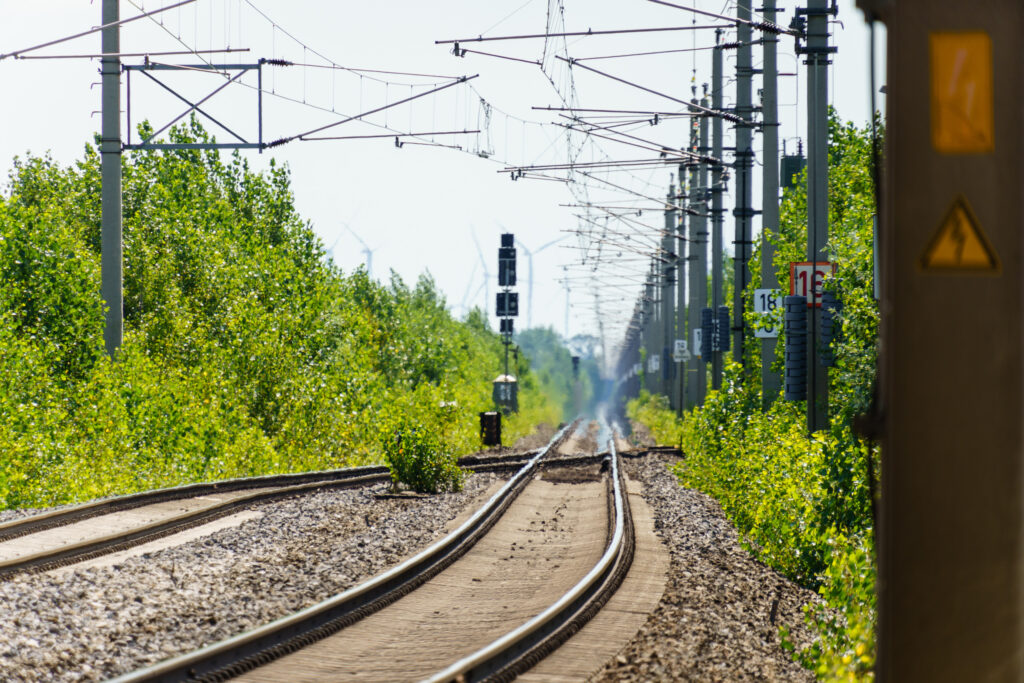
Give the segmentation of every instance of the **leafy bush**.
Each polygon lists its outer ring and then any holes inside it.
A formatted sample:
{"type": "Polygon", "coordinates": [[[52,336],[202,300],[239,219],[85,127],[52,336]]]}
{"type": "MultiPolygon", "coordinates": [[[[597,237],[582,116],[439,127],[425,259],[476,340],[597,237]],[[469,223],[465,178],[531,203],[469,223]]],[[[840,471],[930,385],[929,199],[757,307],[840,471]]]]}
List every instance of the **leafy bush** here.
{"type": "MultiPolygon", "coordinates": [[[[795,656],[825,680],[871,680],[874,661],[875,583],[871,474],[878,471],[879,448],[863,441],[852,432],[853,417],[868,410],[872,395],[877,350],[878,308],[872,293],[872,216],[874,206],[870,174],[870,139],[868,131],[839,121],[833,114],[829,121],[830,145],[830,259],[838,265],[837,276],[826,281],[826,287],[837,292],[845,305],[839,319],[843,333],[833,345],[837,365],[830,370],[830,431],[806,435],[805,403],[776,400],[764,411],[758,376],[732,363],[727,366],[721,390],[709,392],[704,405],[677,421],[661,397],[643,395],[629,404],[629,416],[649,426],[660,443],[681,444],[686,459],[675,469],[682,483],[713,495],[742,534],[748,547],[759,559],[820,594],[825,604],[805,607],[807,619],[820,636],[814,645],[795,656]]],[[[806,245],[806,197],[800,184],[785,193],[776,243],[775,267],[783,291],[788,289],[789,261],[804,261],[806,245]]],[[[752,339],[744,355],[757,364],[760,346],[752,339]]],[[[784,338],[780,338],[773,367],[781,371],[784,338]]],[[[760,284],[759,272],[755,272],[750,292],[760,284]]]]}
{"type": "MultiPolygon", "coordinates": [[[[441,454],[465,453],[479,447],[476,413],[491,408],[491,381],[500,367],[502,344],[478,310],[462,321],[452,318],[432,279],[423,276],[411,287],[395,275],[386,283],[371,280],[362,268],[346,275],[331,264],[310,226],[296,213],[287,169],[273,164],[266,173],[253,173],[241,156],[186,150],[123,156],[125,338],[115,363],[102,350],[103,303],[100,299],[100,157],[90,145],[79,163],[63,168],[44,156],[16,160],[5,193],[0,194],[0,507],[44,506],[198,480],[381,462],[386,448],[378,433],[400,413],[417,425],[416,444],[444,436],[441,454]],[[457,407],[445,413],[436,409],[441,402],[457,407]]],[[[537,415],[552,408],[528,371],[521,378],[521,401],[537,415]]],[[[175,143],[212,140],[194,120],[170,134],[175,143]]],[[[458,476],[441,467],[438,482],[455,486],[458,476]]]]}
{"type": "Polygon", "coordinates": [[[646,426],[655,440],[660,444],[681,447],[683,423],[670,408],[668,398],[659,394],[652,394],[641,388],[640,395],[627,403],[627,413],[630,418],[646,426]]]}
{"type": "Polygon", "coordinates": [[[419,424],[404,421],[383,439],[384,454],[394,485],[403,484],[414,491],[424,493],[434,493],[445,490],[458,491],[461,487],[464,474],[457,464],[457,459],[439,433],[426,429],[419,424]]]}

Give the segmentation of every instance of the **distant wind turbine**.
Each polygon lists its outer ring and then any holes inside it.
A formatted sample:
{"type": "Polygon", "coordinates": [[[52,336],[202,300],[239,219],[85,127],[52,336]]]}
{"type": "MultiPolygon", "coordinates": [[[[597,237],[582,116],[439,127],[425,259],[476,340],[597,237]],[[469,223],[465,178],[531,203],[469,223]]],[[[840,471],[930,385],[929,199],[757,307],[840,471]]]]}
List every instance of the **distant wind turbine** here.
{"type": "Polygon", "coordinates": [[[473,268],[470,274],[462,300],[460,305],[463,315],[466,315],[469,311],[467,304],[467,300],[469,296],[470,287],[472,286],[478,265],[474,264],[473,268]]]}
{"type": "Polygon", "coordinates": [[[369,278],[372,279],[373,275],[372,262],[373,253],[381,247],[370,249],[363,239],[345,222],[344,226],[359,242],[363,247],[363,252],[366,256],[367,273],[369,278]]]}
{"type": "Polygon", "coordinates": [[[490,296],[489,284],[491,275],[482,251],[476,236],[474,228],[471,233],[479,256],[484,274],[484,282],[483,287],[485,291],[485,304],[484,308],[485,316],[489,310],[490,296]]]}
{"type": "MultiPolygon", "coordinates": [[[[532,300],[534,281],[533,256],[554,245],[563,240],[565,235],[551,241],[532,251],[517,237],[514,242],[523,249],[527,256],[528,266],[528,290],[527,297],[528,301],[527,310],[527,329],[532,328],[532,311],[533,309],[532,300]]],[[[507,231],[503,225],[502,229],[507,231]]]]}
{"type": "Polygon", "coordinates": [[[339,241],[340,241],[340,237],[334,241],[330,247],[325,250],[325,253],[329,261],[333,264],[333,259],[334,249],[339,241]]]}

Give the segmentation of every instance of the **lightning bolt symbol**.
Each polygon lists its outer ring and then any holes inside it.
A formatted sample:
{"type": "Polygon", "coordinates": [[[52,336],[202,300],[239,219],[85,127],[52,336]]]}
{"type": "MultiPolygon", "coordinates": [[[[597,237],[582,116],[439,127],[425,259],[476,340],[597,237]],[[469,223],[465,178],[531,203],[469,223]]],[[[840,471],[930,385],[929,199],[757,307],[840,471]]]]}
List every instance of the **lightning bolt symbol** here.
{"type": "Polygon", "coordinates": [[[955,261],[958,265],[962,260],[962,256],[967,237],[963,229],[963,220],[958,216],[951,233],[951,238],[956,242],[955,251],[955,261]]]}

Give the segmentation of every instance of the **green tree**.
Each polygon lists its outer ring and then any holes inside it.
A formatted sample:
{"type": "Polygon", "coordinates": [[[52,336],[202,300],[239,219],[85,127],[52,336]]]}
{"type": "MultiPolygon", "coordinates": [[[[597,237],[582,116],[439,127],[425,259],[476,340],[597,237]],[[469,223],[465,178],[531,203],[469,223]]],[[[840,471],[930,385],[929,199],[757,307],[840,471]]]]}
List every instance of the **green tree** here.
{"type": "MultiPolygon", "coordinates": [[[[103,302],[99,299],[100,195],[99,155],[88,145],[81,161],[63,168],[45,156],[17,160],[0,203],[0,507],[43,505],[205,479],[381,461],[398,416],[412,420],[435,453],[449,459],[477,447],[476,412],[490,408],[490,383],[501,356],[501,341],[478,312],[462,323],[451,316],[432,279],[423,277],[411,288],[394,275],[387,284],[371,280],[362,268],[346,275],[329,262],[314,232],[295,210],[288,169],[272,163],[266,172],[254,173],[241,155],[193,150],[126,154],[123,158],[125,341],[114,363],[102,351],[103,302]]],[[[172,141],[185,143],[212,140],[195,120],[170,132],[172,141]]],[[[547,405],[528,372],[522,379],[527,405],[547,405]]],[[[533,427],[517,422],[510,437],[533,427]]]]}

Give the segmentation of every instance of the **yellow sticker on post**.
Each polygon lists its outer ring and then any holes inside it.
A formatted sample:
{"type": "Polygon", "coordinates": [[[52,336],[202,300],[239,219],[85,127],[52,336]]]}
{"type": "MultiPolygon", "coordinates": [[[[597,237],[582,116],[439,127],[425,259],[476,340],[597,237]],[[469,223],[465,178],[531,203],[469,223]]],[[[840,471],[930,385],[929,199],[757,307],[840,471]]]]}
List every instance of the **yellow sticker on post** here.
{"type": "Polygon", "coordinates": [[[939,32],[930,34],[931,102],[931,120],[932,142],[936,151],[946,154],[982,154],[994,151],[993,78],[992,47],[990,36],[985,31],[967,32],[939,32]]]}

